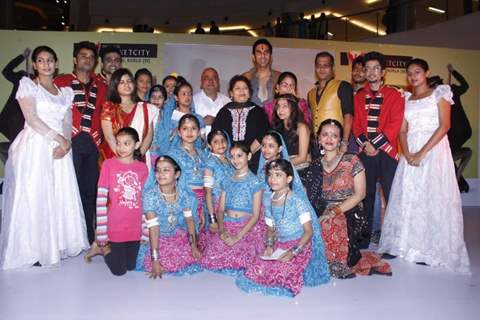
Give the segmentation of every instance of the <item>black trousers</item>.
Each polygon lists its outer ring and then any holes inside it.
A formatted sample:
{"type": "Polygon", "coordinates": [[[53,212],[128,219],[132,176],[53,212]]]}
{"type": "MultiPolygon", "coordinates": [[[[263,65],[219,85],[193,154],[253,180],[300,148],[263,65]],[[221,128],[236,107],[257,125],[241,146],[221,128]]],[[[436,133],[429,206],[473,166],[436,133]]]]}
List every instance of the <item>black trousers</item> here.
{"type": "Polygon", "coordinates": [[[119,276],[124,274],[128,271],[135,270],[137,256],[138,254],[140,241],[129,241],[127,242],[110,242],[111,252],[104,257],[106,263],[112,274],[119,276]]]}
{"type": "Polygon", "coordinates": [[[98,177],[99,179],[99,170],[98,165],[99,153],[97,147],[89,134],[85,132],[81,132],[72,139],[72,152],[74,165],[79,189],[86,222],[88,239],[91,244],[95,239],[96,200],[98,177]]]}
{"type": "Polygon", "coordinates": [[[362,233],[362,238],[360,248],[363,249],[368,248],[372,231],[376,188],[377,181],[381,184],[387,203],[387,205],[391,188],[398,162],[382,151],[381,151],[375,156],[368,156],[363,152],[359,154],[361,160],[365,168],[366,180],[366,196],[364,200],[364,214],[367,218],[367,222],[364,230],[362,233]]]}

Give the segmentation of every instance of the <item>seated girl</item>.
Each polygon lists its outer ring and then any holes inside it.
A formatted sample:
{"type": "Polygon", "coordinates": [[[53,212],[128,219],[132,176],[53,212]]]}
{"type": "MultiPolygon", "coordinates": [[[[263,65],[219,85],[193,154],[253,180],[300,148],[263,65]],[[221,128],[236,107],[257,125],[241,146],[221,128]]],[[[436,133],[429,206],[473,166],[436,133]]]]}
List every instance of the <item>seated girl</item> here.
{"type": "Polygon", "coordinates": [[[246,268],[258,252],[263,251],[263,239],[266,226],[258,221],[260,216],[262,191],[263,185],[257,177],[249,170],[248,165],[251,155],[248,145],[240,142],[235,142],[230,150],[232,163],[235,169],[235,174],[222,180],[222,190],[218,213],[218,234],[211,238],[205,250],[201,263],[205,268],[232,274],[236,274],[238,270],[246,268]]]}
{"type": "Polygon", "coordinates": [[[329,269],[324,253],[324,247],[315,213],[302,189],[293,189],[294,169],[288,160],[280,159],[269,162],[266,166],[266,171],[268,178],[268,184],[272,191],[264,193],[263,200],[265,208],[265,220],[268,227],[265,249],[262,256],[257,256],[253,262],[247,267],[244,274],[238,277],[236,283],[242,289],[248,292],[257,291],[266,294],[293,296],[298,294],[304,285],[313,286],[328,282],[329,278],[329,269]]]}
{"type": "Polygon", "coordinates": [[[141,245],[137,260],[136,270],[149,272],[150,277],[154,279],[161,276],[165,273],[176,275],[192,274],[202,270],[197,261],[202,256],[197,246],[195,214],[197,206],[196,197],[185,184],[180,177],[183,173],[177,161],[168,156],[161,156],[155,161],[154,173],[150,173],[143,195],[143,209],[145,216],[145,221],[148,232],[149,241],[141,245]]]}

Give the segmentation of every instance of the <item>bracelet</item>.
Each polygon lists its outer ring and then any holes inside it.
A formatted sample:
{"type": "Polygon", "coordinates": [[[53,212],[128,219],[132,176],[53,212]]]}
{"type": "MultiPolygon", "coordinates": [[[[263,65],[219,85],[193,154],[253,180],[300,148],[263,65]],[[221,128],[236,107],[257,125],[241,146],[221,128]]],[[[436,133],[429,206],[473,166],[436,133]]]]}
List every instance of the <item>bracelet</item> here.
{"type": "Polygon", "coordinates": [[[292,249],[292,253],[295,257],[296,256],[302,252],[303,248],[302,246],[295,245],[292,249]]]}
{"type": "Polygon", "coordinates": [[[211,188],[213,188],[215,180],[213,176],[203,176],[204,182],[204,187],[211,188]]]}
{"type": "Polygon", "coordinates": [[[149,229],[155,226],[158,226],[159,225],[159,221],[158,217],[155,217],[151,219],[145,219],[146,227],[149,229]]]}
{"type": "Polygon", "coordinates": [[[335,206],[334,206],[330,208],[329,207],[329,211],[335,214],[336,215],[343,213],[342,209],[337,205],[335,206]]]}
{"type": "Polygon", "coordinates": [[[275,238],[271,237],[273,238],[267,238],[266,242],[266,246],[269,247],[273,247],[273,246],[275,243],[275,238]]]}
{"type": "Polygon", "coordinates": [[[341,145],[348,146],[349,144],[350,143],[346,140],[342,140],[341,143],[341,145]]]}
{"type": "Polygon", "coordinates": [[[151,251],[151,255],[152,261],[159,261],[159,254],[158,249],[152,249],[151,251]]]}
{"type": "Polygon", "coordinates": [[[209,223],[211,224],[213,224],[217,223],[217,219],[215,214],[209,213],[209,223]]]}
{"type": "Polygon", "coordinates": [[[194,235],[192,234],[188,234],[188,240],[190,245],[192,246],[194,243],[194,235]]]}

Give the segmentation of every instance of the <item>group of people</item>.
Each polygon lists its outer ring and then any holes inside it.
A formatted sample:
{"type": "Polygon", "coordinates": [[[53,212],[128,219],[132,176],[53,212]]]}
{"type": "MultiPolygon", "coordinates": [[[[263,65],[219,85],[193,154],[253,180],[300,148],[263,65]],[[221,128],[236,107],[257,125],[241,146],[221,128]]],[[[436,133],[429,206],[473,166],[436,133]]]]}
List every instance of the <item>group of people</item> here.
{"type": "Polygon", "coordinates": [[[132,270],[146,271],[153,279],[165,274],[182,275],[208,270],[232,275],[238,287],[249,292],[294,296],[305,286],[315,286],[329,281],[330,277],[345,279],[361,275],[392,275],[391,267],[384,259],[398,256],[412,262],[443,267],[455,272],[469,273],[469,260],[464,241],[461,202],[447,137],[453,100],[450,86],[429,87],[429,66],[423,59],[412,59],[407,68],[407,79],[413,90],[410,94],[385,84],[385,58],[381,53],[371,52],[353,62],[354,84],[333,79],[334,56],[327,52],[319,52],[313,60],[317,81],[304,100],[297,91],[297,78],[291,71],[279,72],[271,68],[273,48],[267,39],[259,39],[252,46],[253,68],[229,80],[228,97],[219,92],[219,74],[214,68],[206,68],[201,75],[201,91],[193,95],[192,85],[180,76],[167,75],[161,85],[154,85],[151,71],[142,68],[134,74],[123,67],[120,51],[112,46],[102,48],[99,53],[92,42],[74,44],[74,72],[54,77],[58,63],[55,51],[47,46],[36,47],[31,58],[36,76],[22,78],[15,94],[27,124],[11,145],[6,165],[0,243],[0,268],[5,269],[54,265],[87,249],[86,260],[102,254],[110,271],[117,276],[132,270]],[[367,250],[371,240],[377,184],[381,186],[387,205],[377,254],[367,250]],[[102,73],[94,74],[98,53],[101,59],[102,73]]]}

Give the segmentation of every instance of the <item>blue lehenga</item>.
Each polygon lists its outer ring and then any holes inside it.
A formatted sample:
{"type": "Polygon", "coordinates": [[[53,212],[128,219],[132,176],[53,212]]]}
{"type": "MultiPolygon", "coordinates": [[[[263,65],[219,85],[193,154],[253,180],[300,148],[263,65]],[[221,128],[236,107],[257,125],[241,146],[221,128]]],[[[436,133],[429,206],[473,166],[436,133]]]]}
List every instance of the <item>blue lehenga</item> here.
{"type": "MultiPolygon", "coordinates": [[[[299,239],[303,234],[303,228],[299,221],[299,216],[308,212],[312,224],[313,232],[311,243],[311,254],[308,262],[303,271],[303,284],[310,287],[317,286],[328,282],[330,278],[329,268],[325,253],[324,244],[321,235],[320,226],[315,212],[308,201],[304,193],[300,191],[293,191],[286,201],[285,205],[285,216],[283,217],[283,207],[274,206],[273,211],[270,201],[271,193],[267,192],[264,196],[264,204],[267,219],[272,219],[280,226],[279,220],[284,219],[283,227],[278,227],[278,242],[287,244],[287,250],[289,245],[299,239]]],[[[247,292],[260,292],[267,295],[287,296],[291,297],[298,293],[286,287],[264,285],[256,282],[247,277],[245,272],[237,276],[236,283],[238,287],[247,292]]]]}
{"type": "MultiPolygon", "coordinates": [[[[195,195],[190,189],[186,182],[186,175],[182,168],[182,173],[176,187],[177,189],[177,196],[176,201],[172,204],[166,203],[159,190],[159,186],[155,179],[155,175],[153,170],[151,171],[143,192],[143,213],[154,212],[159,219],[160,234],[159,241],[159,252],[160,260],[169,275],[180,276],[197,273],[203,270],[197,260],[192,256],[190,245],[188,241],[187,225],[184,215],[184,211],[189,209],[193,213],[197,212],[198,203],[195,195]]],[[[151,271],[150,242],[141,243],[138,254],[135,271],[151,271]]],[[[198,232],[199,223],[196,214],[192,214],[196,231],[198,232]]],[[[175,161],[182,167],[179,161],[174,158],[175,161]]]]}

